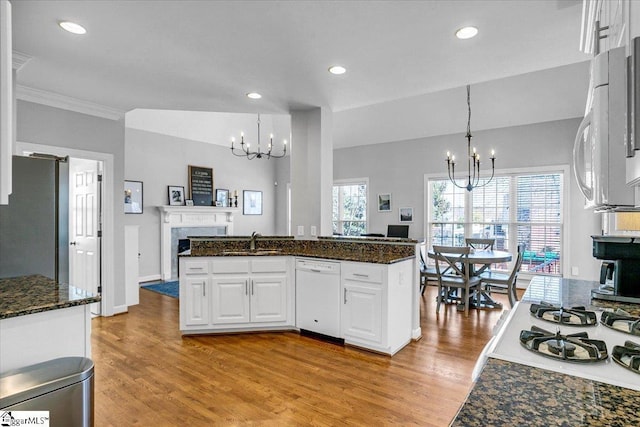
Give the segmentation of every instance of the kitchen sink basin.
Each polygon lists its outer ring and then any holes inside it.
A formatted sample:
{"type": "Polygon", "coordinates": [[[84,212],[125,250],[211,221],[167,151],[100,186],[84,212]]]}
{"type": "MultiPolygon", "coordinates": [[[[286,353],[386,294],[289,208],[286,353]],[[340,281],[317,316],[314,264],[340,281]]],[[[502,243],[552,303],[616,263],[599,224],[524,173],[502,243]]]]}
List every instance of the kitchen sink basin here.
{"type": "Polygon", "coordinates": [[[224,255],[249,256],[258,255],[275,255],[281,253],[281,249],[259,249],[254,251],[248,250],[223,250],[222,253],[224,255]]]}

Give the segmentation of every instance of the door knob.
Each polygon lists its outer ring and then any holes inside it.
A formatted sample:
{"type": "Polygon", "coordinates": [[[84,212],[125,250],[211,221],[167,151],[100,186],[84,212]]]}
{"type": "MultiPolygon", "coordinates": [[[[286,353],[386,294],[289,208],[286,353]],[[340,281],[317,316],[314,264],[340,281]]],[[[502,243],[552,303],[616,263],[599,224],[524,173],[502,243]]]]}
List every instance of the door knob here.
{"type": "Polygon", "coordinates": [[[74,242],[71,242],[68,244],[72,245],[76,245],[78,243],[74,242]]]}

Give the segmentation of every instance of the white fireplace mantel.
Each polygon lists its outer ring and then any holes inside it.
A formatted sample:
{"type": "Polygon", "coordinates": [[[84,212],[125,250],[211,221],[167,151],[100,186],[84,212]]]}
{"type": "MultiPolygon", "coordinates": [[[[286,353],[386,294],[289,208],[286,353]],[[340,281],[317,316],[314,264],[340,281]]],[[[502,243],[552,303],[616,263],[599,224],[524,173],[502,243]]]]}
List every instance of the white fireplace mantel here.
{"type": "Polygon", "coordinates": [[[157,206],[161,214],[160,229],[161,227],[161,272],[163,280],[171,280],[171,228],[194,227],[204,227],[225,226],[227,231],[227,235],[233,235],[233,218],[234,214],[240,212],[239,208],[223,207],[193,206],[157,206]]]}

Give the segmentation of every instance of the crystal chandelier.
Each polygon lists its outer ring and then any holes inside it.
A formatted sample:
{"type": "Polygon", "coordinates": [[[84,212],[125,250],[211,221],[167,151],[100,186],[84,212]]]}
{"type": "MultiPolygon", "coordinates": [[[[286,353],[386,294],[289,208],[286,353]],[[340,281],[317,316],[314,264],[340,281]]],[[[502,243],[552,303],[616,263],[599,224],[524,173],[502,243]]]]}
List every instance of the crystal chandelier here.
{"type": "Polygon", "coordinates": [[[257,125],[257,151],[251,151],[249,143],[244,143],[244,132],[241,132],[241,144],[239,149],[234,146],[235,138],[231,138],[231,150],[234,155],[241,157],[245,157],[250,160],[257,158],[261,158],[266,157],[267,159],[274,158],[283,158],[286,154],[286,140],[284,140],[282,153],[278,155],[272,153],[273,143],[273,134],[270,135],[270,140],[266,151],[261,151],[260,138],[260,114],[258,114],[257,125]]]}
{"type": "Polygon", "coordinates": [[[495,162],[495,153],[493,149],[491,152],[491,177],[479,186],[480,176],[480,156],[476,152],[476,148],[471,146],[471,141],[472,137],[470,129],[471,112],[470,101],[470,86],[467,85],[468,122],[467,127],[467,132],[465,136],[467,140],[468,162],[468,168],[467,185],[458,185],[455,179],[455,156],[452,156],[448,151],[446,159],[449,179],[456,187],[466,189],[467,191],[471,191],[475,188],[483,187],[491,182],[494,176],[495,162]]]}

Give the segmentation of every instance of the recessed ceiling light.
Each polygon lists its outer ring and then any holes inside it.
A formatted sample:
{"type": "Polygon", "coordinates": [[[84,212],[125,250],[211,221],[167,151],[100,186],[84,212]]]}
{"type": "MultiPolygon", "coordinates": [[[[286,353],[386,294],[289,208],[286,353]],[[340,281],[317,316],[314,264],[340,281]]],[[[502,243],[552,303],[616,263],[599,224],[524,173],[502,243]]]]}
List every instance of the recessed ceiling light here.
{"type": "Polygon", "coordinates": [[[333,66],[332,66],[327,70],[331,73],[335,75],[340,75],[345,73],[347,69],[342,66],[336,65],[333,66]]]}
{"type": "Polygon", "coordinates": [[[455,34],[457,38],[462,39],[467,39],[475,37],[478,33],[478,29],[472,26],[468,26],[458,29],[455,34]]]}
{"type": "Polygon", "coordinates": [[[253,99],[258,99],[262,98],[261,94],[260,94],[256,92],[251,92],[246,94],[247,97],[253,99]]]}
{"type": "Polygon", "coordinates": [[[61,21],[63,22],[59,22],[59,26],[65,30],[71,33],[80,35],[85,34],[86,34],[87,30],[82,26],[76,23],[68,21],[61,21]]]}

